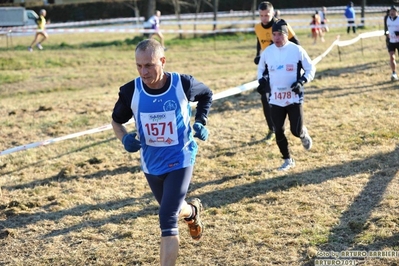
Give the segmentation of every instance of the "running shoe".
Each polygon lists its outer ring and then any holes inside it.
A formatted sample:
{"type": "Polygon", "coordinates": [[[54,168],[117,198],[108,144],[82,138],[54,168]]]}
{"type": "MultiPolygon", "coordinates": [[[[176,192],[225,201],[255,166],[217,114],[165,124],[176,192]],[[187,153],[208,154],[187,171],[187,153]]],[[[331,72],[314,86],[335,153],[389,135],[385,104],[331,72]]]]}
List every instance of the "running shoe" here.
{"type": "Polygon", "coordinates": [[[295,163],[294,159],[290,158],[286,159],[284,159],[284,163],[277,169],[280,171],[286,171],[290,169],[291,168],[295,167],[295,163]]]}
{"type": "Polygon", "coordinates": [[[304,126],[303,125],[303,130],[301,138],[301,141],[303,146],[306,150],[310,150],[312,146],[312,139],[309,135],[306,127],[304,126]]]}
{"type": "Polygon", "coordinates": [[[194,218],[185,222],[188,224],[189,230],[191,237],[195,240],[199,240],[202,236],[202,234],[204,230],[204,226],[200,218],[200,213],[202,212],[203,208],[202,204],[200,199],[196,198],[187,204],[194,206],[196,213],[194,218]]]}

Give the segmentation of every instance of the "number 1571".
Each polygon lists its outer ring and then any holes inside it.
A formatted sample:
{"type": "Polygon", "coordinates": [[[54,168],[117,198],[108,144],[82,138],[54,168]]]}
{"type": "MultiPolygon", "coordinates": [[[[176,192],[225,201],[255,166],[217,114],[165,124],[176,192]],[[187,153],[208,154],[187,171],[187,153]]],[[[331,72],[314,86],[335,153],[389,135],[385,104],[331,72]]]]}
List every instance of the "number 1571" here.
{"type": "Polygon", "coordinates": [[[163,122],[159,122],[161,123],[149,123],[145,124],[145,127],[147,131],[148,135],[157,136],[162,135],[160,136],[165,135],[165,131],[168,130],[170,131],[166,133],[173,134],[173,131],[172,122],[167,122],[169,123],[163,122]]]}

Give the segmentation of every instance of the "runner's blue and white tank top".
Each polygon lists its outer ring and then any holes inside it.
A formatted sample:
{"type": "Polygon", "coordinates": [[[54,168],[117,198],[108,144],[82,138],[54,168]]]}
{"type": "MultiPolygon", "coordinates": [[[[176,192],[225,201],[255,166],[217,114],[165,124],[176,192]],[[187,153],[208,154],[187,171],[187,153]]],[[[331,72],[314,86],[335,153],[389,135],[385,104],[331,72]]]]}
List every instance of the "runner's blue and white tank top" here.
{"type": "Polygon", "coordinates": [[[141,153],[141,164],[144,172],[154,175],[158,175],[189,166],[194,164],[198,148],[192,134],[190,125],[191,107],[182,87],[179,73],[171,73],[171,79],[170,86],[163,94],[155,95],[149,94],[144,90],[142,80],[140,77],[135,80],[135,90],[131,104],[131,108],[135,117],[136,126],[142,147],[140,151],[141,153]]]}

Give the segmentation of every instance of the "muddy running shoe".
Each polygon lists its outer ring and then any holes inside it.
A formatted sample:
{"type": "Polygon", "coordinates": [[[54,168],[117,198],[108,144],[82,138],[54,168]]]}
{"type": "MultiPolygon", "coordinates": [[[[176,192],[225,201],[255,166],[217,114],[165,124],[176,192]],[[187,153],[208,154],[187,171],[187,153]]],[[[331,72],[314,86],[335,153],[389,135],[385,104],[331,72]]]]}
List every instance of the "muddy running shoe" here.
{"type": "Polygon", "coordinates": [[[280,171],[286,171],[295,166],[295,162],[294,159],[290,158],[286,159],[284,159],[284,163],[277,169],[280,171]]]}
{"type": "Polygon", "coordinates": [[[273,131],[269,130],[268,135],[267,133],[265,141],[268,143],[271,143],[275,138],[275,133],[273,131]]]}
{"type": "Polygon", "coordinates": [[[200,214],[203,209],[202,203],[201,203],[200,199],[196,198],[187,204],[193,205],[196,210],[196,214],[194,218],[185,222],[188,224],[189,230],[191,236],[194,240],[198,240],[202,237],[203,229],[204,231],[204,226],[200,218],[200,214]]]}

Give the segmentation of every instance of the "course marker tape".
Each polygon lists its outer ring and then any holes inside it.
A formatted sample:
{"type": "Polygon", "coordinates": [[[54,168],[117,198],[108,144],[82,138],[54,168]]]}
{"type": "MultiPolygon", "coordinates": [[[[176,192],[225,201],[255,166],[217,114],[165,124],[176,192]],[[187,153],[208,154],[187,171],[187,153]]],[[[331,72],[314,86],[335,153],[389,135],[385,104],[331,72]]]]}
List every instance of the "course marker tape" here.
{"type": "MultiPolygon", "coordinates": [[[[61,141],[78,137],[90,134],[97,133],[107,130],[112,129],[111,123],[103,126],[88,130],[60,137],[32,143],[11,148],[0,152],[0,156],[41,146],[43,146],[61,141]]],[[[377,37],[384,35],[384,30],[379,30],[381,31],[377,31],[359,34],[356,38],[346,41],[340,41],[338,35],[337,38],[325,52],[312,60],[314,64],[318,63],[332,50],[334,46],[345,46],[350,45],[364,38],[377,37]]],[[[255,89],[258,85],[258,81],[257,80],[235,87],[231,88],[213,95],[213,100],[216,100],[224,98],[250,90],[255,89]]],[[[135,122],[132,118],[130,121],[124,125],[130,124],[135,122]]],[[[195,105],[195,103],[190,103],[191,107],[195,105]]]]}

